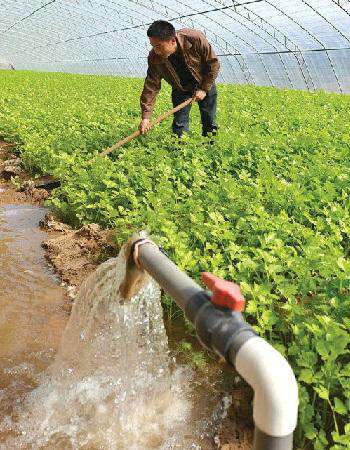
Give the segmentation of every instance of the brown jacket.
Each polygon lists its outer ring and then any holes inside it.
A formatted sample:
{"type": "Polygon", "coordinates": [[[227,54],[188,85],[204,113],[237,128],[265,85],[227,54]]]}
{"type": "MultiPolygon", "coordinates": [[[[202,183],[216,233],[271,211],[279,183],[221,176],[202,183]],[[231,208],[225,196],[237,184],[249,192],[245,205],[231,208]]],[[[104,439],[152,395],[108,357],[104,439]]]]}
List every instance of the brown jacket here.
{"type": "MultiPolygon", "coordinates": [[[[220,66],[218,58],[211,46],[202,32],[198,30],[185,28],[175,32],[185,59],[186,64],[194,77],[198,82],[199,88],[207,92],[209,91],[217,76],[220,66]]],[[[152,48],[148,56],[148,68],[140,101],[141,110],[143,119],[151,117],[155,102],[156,97],[161,87],[161,80],[164,79],[173,87],[179,90],[183,90],[181,86],[179,78],[167,58],[163,58],[155,53],[152,48]]]]}

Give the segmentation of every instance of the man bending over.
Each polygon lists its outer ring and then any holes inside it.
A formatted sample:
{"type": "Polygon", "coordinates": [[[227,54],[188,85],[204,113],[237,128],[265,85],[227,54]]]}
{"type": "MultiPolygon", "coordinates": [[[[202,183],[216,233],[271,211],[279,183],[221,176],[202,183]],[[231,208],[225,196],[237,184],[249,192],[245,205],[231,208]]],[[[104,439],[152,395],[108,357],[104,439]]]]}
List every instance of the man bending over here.
{"type": "MultiPolygon", "coordinates": [[[[217,126],[216,119],[217,91],[215,83],[220,66],[218,58],[202,31],[186,28],[176,31],[172,24],[166,21],[159,20],[152,23],[148,29],[147,35],[153,48],[148,55],[148,68],[140,101],[142,117],[139,127],[141,133],[147,132],[150,128],[150,119],[154,106],[156,97],[161,87],[161,80],[165,79],[172,87],[172,100],[174,108],[187,99],[194,96],[199,106],[202,125],[202,135],[207,136],[209,132],[216,134],[217,126]]],[[[174,114],[172,129],[174,133],[181,137],[183,133],[189,131],[189,116],[191,103],[184,108],[174,114]]]]}

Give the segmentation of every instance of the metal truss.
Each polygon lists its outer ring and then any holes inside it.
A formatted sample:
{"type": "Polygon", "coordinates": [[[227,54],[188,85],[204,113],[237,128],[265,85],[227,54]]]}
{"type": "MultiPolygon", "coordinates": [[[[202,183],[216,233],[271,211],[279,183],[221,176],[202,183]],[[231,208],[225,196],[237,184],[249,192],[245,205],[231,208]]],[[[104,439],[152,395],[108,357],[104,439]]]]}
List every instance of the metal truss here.
{"type": "MultiPolygon", "coordinates": [[[[279,84],[284,83],[286,87],[297,88],[297,75],[309,91],[320,87],[309,66],[308,61],[314,66],[318,60],[310,56],[322,53],[334,78],[338,92],[343,92],[347,81],[342,79],[342,72],[337,64],[337,50],[343,50],[342,58],[348,58],[347,53],[350,49],[350,36],[331,19],[327,12],[331,6],[335,18],[339,13],[343,19],[350,16],[350,0],[322,0],[315,6],[314,0],[297,0],[305,9],[305,14],[318,23],[316,29],[292,11],[287,12],[277,0],[208,0],[204,1],[188,0],[60,0],[30,0],[25,2],[17,1],[0,2],[5,18],[7,4],[11,18],[0,32],[2,43],[0,58],[25,68],[42,67],[62,70],[66,67],[84,69],[84,65],[98,73],[105,70],[106,64],[118,61],[123,70],[120,74],[127,73],[133,76],[142,76],[140,66],[144,68],[149,47],[145,32],[152,21],[162,18],[185,27],[202,29],[225,63],[225,71],[222,75],[223,82],[234,82],[238,76],[238,70],[245,83],[265,84],[276,85],[276,73],[280,70],[279,84]],[[322,30],[325,26],[333,35],[336,46],[327,45],[323,38],[322,30]],[[289,27],[279,27],[273,15],[283,18],[289,27]],[[301,45],[302,36],[307,37],[312,44],[311,48],[301,45]],[[271,57],[275,57],[273,67],[269,63],[271,57]]],[[[111,73],[118,74],[118,70],[114,68],[111,73]]]]}

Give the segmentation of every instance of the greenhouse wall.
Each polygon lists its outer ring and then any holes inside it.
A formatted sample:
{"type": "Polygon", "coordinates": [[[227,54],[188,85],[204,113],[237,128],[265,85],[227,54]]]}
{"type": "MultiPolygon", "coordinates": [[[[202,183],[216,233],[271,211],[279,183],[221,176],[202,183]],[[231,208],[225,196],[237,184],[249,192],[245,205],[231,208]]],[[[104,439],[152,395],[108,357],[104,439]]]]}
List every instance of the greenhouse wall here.
{"type": "Polygon", "coordinates": [[[155,20],[162,19],[171,21],[177,29],[187,27],[199,29],[205,33],[221,60],[221,69],[218,81],[226,83],[252,84],[313,91],[317,89],[342,93],[350,93],[350,0],[245,0],[241,1],[223,0],[118,0],[31,0],[24,2],[10,0],[0,3],[2,14],[0,59],[16,69],[141,77],[145,76],[150,47],[146,33],[148,26],[155,20]]]}

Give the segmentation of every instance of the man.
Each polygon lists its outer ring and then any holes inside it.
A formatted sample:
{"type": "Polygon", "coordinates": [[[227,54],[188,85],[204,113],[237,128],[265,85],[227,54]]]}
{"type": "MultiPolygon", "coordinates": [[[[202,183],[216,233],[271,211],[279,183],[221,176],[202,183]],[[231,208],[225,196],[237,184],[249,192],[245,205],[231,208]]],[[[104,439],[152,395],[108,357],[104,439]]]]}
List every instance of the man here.
{"type": "MultiPolygon", "coordinates": [[[[216,55],[203,33],[197,30],[185,28],[176,32],[172,24],[166,21],[159,20],[152,23],[148,29],[147,34],[153,48],[148,55],[148,68],[140,101],[142,117],[139,127],[140,133],[146,133],[150,128],[150,120],[157,95],[161,87],[161,80],[165,79],[172,87],[172,101],[174,107],[193,96],[198,103],[201,115],[202,129],[202,135],[207,136],[209,132],[216,134],[217,127],[216,120],[217,92],[215,81],[217,77],[220,65],[216,55]]],[[[172,131],[180,137],[189,130],[189,122],[190,104],[173,115],[172,131]]]]}

